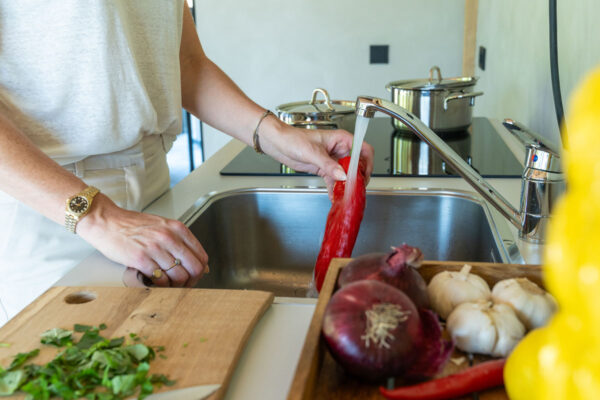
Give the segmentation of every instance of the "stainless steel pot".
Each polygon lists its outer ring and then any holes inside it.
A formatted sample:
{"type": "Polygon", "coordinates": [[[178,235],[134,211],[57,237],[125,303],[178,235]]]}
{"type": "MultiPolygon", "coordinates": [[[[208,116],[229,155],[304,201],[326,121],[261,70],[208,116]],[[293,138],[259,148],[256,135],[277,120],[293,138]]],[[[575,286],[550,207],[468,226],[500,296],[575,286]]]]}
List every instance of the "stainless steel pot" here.
{"type": "Polygon", "coordinates": [[[331,100],[327,90],[320,88],[315,88],[312,94],[311,100],[284,104],[277,107],[276,111],[280,119],[288,124],[309,129],[343,129],[353,132],[356,118],[355,111],[355,102],[343,100],[331,100]],[[318,93],[324,96],[324,100],[317,100],[318,93]]]}
{"type": "MultiPolygon", "coordinates": [[[[387,84],[386,88],[392,93],[392,102],[404,108],[416,116],[430,128],[436,132],[445,132],[462,131],[470,126],[472,119],[472,110],[476,96],[480,96],[484,92],[472,92],[478,78],[474,77],[459,77],[442,79],[440,68],[434,65],[429,72],[429,79],[396,81],[387,84]],[[433,78],[435,72],[438,76],[433,78]]],[[[402,130],[407,128],[399,121],[392,119],[394,128],[402,130]]]]}
{"type": "MultiPolygon", "coordinates": [[[[411,175],[434,176],[457,175],[447,163],[441,158],[437,154],[428,144],[417,137],[412,131],[402,130],[396,130],[392,136],[392,161],[391,170],[394,175],[411,175]]],[[[444,141],[448,145],[462,157],[471,165],[471,135],[466,132],[458,132],[444,137],[444,141]]]]}

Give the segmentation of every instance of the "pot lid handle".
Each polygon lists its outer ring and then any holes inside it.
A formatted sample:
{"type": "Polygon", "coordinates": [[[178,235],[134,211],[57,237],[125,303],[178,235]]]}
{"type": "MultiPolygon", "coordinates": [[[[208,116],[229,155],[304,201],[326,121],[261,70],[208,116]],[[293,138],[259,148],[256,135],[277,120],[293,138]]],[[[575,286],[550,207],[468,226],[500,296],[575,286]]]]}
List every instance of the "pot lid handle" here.
{"type": "Polygon", "coordinates": [[[320,93],[325,97],[325,104],[328,110],[329,111],[333,111],[335,110],[331,103],[331,101],[328,93],[325,89],[319,88],[315,88],[312,93],[312,97],[309,103],[309,104],[314,106],[316,107],[315,102],[316,104],[316,98],[319,92],[320,93]]]}
{"type": "Polygon", "coordinates": [[[432,84],[433,82],[433,77],[434,71],[437,72],[437,77],[438,83],[441,83],[442,79],[440,68],[438,66],[434,66],[430,68],[429,73],[429,83],[432,84]]]}

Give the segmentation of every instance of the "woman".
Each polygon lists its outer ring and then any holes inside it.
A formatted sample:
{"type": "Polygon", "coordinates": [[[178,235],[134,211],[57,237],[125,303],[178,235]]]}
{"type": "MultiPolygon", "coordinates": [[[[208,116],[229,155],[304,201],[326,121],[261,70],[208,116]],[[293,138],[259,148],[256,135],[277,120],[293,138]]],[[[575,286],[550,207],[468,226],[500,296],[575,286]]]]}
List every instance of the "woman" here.
{"type": "MultiPolygon", "coordinates": [[[[189,10],[184,1],[147,0],[142,3],[123,0],[82,2],[75,0],[38,1],[34,4],[0,0],[0,222],[0,325],[13,316],[91,252],[95,248],[115,262],[138,269],[160,286],[193,286],[208,269],[208,257],[202,246],[181,222],[138,212],[170,187],[165,155],[181,127],[181,106],[205,122],[269,155],[294,169],[321,175],[331,187],[332,181],[346,178],[336,159],[349,154],[353,137],[346,131],[308,131],[287,126],[246,97],[234,83],[204,54],[189,10]]],[[[360,152],[368,161],[368,175],[372,168],[372,148],[365,144],[360,152]]]]}

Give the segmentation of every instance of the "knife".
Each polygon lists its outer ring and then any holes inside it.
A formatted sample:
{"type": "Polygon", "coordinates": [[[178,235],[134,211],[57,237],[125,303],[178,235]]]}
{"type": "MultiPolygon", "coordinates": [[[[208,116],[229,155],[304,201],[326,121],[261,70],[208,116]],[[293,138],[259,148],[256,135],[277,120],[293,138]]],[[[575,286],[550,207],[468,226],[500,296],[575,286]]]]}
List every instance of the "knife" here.
{"type": "Polygon", "coordinates": [[[221,387],[221,384],[207,384],[168,391],[152,394],[144,398],[147,400],[202,400],[211,395],[221,387]]]}

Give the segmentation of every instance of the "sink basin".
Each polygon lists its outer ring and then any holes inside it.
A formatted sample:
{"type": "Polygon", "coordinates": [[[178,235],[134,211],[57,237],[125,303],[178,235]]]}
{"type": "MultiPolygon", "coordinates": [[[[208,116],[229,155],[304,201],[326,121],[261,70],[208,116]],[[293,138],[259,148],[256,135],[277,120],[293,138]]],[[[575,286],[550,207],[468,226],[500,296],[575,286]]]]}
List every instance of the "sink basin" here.
{"type": "MultiPolygon", "coordinates": [[[[245,189],[221,193],[202,198],[181,218],[203,245],[209,256],[210,273],[201,280],[197,287],[210,288],[271,290],[278,297],[306,297],[312,278],[313,269],[320,247],[331,202],[324,189],[245,189]]],[[[370,252],[386,252],[393,246],[405,243],[421,248],[426,260],[509,262],[509,255],[502,234],[485,203],[473,195],[458,191],[424,190],[368,191],[365,213],[353,254],[354,256],[370,252]]]]}

